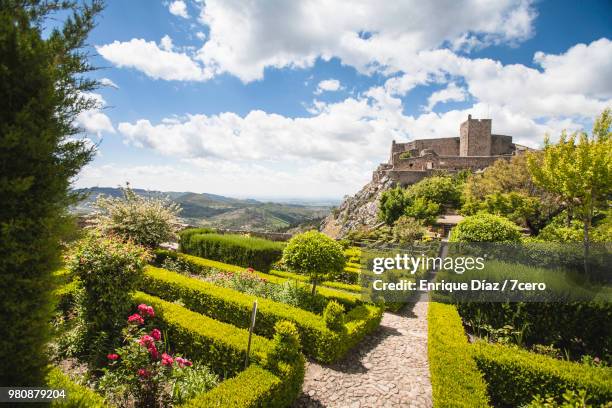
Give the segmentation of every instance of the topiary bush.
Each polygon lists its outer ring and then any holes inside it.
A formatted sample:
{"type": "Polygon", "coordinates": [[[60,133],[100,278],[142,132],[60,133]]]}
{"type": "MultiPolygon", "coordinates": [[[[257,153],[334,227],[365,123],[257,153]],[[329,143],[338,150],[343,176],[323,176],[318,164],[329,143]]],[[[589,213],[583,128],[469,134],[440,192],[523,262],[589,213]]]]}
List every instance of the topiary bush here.
{"type": "Polygon", "coordinates": [[[283,243],[240,235],[230,234],[200,233],[189,233],[182,233],[180,237],[180,248],[182,252],[213,260],[241,266],[246,268],[251,267],[259,271],[266,272],[270,270],[273,263],[277,262],[281,258],[283,249],[283,243]]]}
{"type": "Polygon", "coordinates": [[[90,354],[92,363],[102,356],[105,351],[116,345],[115,342],[125,322],[124,318],[130,310],[132,305],[131,293],[138,289],[143,277],[143,270],[149,259],[149,254],[143,247],[129,242],[125,242],[93,233],[80,241],[69,258],[67,266],[71,273],[78,277],[84,289],[83,299],[81,305],[86,326],[86,336],[88,347],[86,351],[90,354]]]}
{"type": "Polygon", "coordinates": [[[300,346],[299,333],[294,323],[287,321],[278,321],[274,327],[275,333],[272,341],[273,345],[271,350],[268,354],[268,365],[276,372],[278,371],[280,362],[290,363],[300,358],[300,346]]]}
{"type": "Polygon", "coordinates": [[[319,232],[312,230],[292,237],[284,248],[282,262],[297,273],[308,274],[313,285],[312,292],[314,294],[316,290],[316,284],[326,276],[334,276],[342,271],[346,262],[342,246],[334,240],[319,232]]]}
{"type": "Polygon", "coordinates": [[[503,217],[485,213],[480,213],[475,215],[467,217],[460,221],[452,231],[450,241],[455,242],[516,242],[520,240],[521,236],[520,230],[514,223],[503,217]]]}
{"type": "Polygon", "coordinates": [[[344,307],[335,301],[330,301],[325,308],[323,314],[323,318],[327,327],[331,330],[338,332],[344,330],[344,307]]]}

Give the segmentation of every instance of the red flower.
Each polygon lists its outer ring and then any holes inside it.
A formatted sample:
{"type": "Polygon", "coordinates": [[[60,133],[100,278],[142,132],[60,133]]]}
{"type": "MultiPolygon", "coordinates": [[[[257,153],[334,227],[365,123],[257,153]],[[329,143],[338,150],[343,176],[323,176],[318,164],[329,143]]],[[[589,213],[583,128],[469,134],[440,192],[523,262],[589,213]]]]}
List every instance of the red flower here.
{"type": "Polygon", "coordinates": [[[252,273],[256,271],[251,267],[248,267],[246,271],[252,273]]]}
{"type": "Polygon", "coordinates": [[[163,353],[162,356],[162,365],[167,366],[172,366],[173,362],[174,362],[173,358],[169,355],[165,353],[163,353]]]}
{"type": "Polygon", "coordinates": [[[151,343],[147,348],[147,349],[150,354],[152,359],[156,360],[159,359],[159,353],[154,343],[151,343]]]}
{"type": "Polygon", "coordinates": [[[154,317],[155,315],[154,310],[152,306],[148,306],[147,311],[148,316],[150,317],[154,317]]]}
{"type": "Polygon", "coordinates": [[[154,338],[151,336],[145,334],[140,338],[139,343],[144,347],[149,347],[154,342],[154,338]]]}
{"type": "Polygon", "coordinates": [[[138,304],[138,309],[141,315],[145,316],[154,317],[155,314],[152,306],[149,306],[145,304],[140,304],[139,306],[138,304]]]}
{"type": "Polygon", "coordinates": [[[159,341],[161,338],[161,333],[159,329],[155,328],[151,331],[150,336],[152,337],[157,341],[159,341]]]}
{"type": "Polygon", "coordinates": [[[141,315],[140,315],[136,313],[128,317],[128,323],[131,324],[141,325],[144,324],[144,320],[141,315]]]}
{"type": "Polygon", "coordinates": [[[188,360],[181,357],[176,357],[175,360],[179,366],[180,367],[188,366],[192,366],[192,363],[188,360]]]}
{"type": "Polygon", "coordinates": [[[143,378],[145,378],[149,376],[150,374],[146,369],[142,369],[142,368],[138,370],[138,375],[143,378]]]}
{"type": "Polygon", "coordinates": [[[112,354],[108,354],[107,357],[109,360],[114,361],[118,359],[119,359],[119,355],[118,354],[110,353],[112,354]]]}

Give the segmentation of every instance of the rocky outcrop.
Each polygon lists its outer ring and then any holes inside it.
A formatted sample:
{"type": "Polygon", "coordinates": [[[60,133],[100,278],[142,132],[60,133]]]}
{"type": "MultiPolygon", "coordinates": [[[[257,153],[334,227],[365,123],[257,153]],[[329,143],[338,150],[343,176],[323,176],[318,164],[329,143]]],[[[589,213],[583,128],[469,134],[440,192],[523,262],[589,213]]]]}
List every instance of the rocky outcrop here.
{"type": "Polygon", "coordinates": [[[385,176],[367,184],[357,193],[353,196],[347,197],[338,208],[325,218],[321,226],[321,231],[331,237],[336,239],[344,237],[349,231],[363,227],[368,227],[372,228],[380,224],[377,217],[378,209],[378,204],[381,194],[385,191],[393,187],[394,182],[385,176]]]}

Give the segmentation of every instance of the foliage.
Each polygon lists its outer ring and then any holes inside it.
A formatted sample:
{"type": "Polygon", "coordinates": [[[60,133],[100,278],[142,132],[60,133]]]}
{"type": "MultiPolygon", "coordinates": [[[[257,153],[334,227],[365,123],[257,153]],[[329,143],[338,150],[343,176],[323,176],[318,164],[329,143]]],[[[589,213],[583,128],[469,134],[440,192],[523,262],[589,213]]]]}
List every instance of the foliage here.
{"type": "Polygon", "coordinates": [[[612,140],[610,128],[612,121],[612,113],[611,109],[606,109],[595,121],[592,134],[590,138],[585,132],[575,133],[569,136],[563,132],[558,143],[552,145],[547,137],[545,141],[544,155],[541,161],[529,160],[529,169],[536,184],[560,199],[573,215],[580,219],[583,225],[583,238],[585,246],[585,256],[588,252],[589,232],[595,210],[600,207],[607,207],[612,193],[612,140]]]}
{"type": "Polygon", "coordinates": [[[170,241],[176,237],[176,230],[179,223],[178,214],[181,210],[179,205],[168,198],[154,197],[144,197],[136,195],[127,183],[126,187],[122,187],[123,197],[107,197],[100,195],[94,205],[99,211],[94,218],[95,225],[106,235],[112,234],[150,248],[154,248],[163,242],[170,241]]]}
{"type": "Polygon", "coordinates": [[[299,333],[293,322],[285,321],[280,321],[276,323],[274,328],[275,332],[272,342],[272,348],[268,355],[268,365],[275,370],[279,370],[279,366],[281,362],[290,362],[300,360],[300,344],[299,333]]]}
{"type": "Polygon", "coordinates": [[[323,318],[327,327],[332,331],[341,332],[344,328],[344,311],[345,313],[344,307],[337,302],[332,301],[327,304],[323,313],[323,318]]]}
{"type": "Polygon", "coordinates": [[[410,244],[414,243],[415,241],[419,241],[423,237],[425,230],[420,222],[413,218],[406,216],[401,216],[395,223],[393,227],[393,240],[401,245],[410,244]]]}
{"type": "Polygon", "coordinates": [[[46,386],[52,389],[61,389],[66,391],[66,400],[56,399],[51,403],[51,407],[76,408],[104,408],[108,407],[102,396],[98,394],[88,387],[80,385],[74,382],[58,368],[52,368],[49,372],[46,378],[46,386]]]}
{"type": "MultiPolygon", "coordinates": [[[[322,362],[334,361],[346,353],[354,343],[377,327],[381,317],[382,309],[376,306],[364,305],[357,306],[347,313],[345,320],[346,330],[342,336],[328,329],[322,317],[307,311],[265,299],[259,299],[257,322],[254,332],[271,339],[274,334],[274,325],[279,321],[285,320],[293,322],[298,329],[304,353],[322,362]]],[[[253,297],[231,289],[219,287],[203,281],[186,277],[176,273],[148,266],[143,287],[148,292],[170,301],[180,300],[190,309],[242,328],[247,328],[249,324],[253,297]]]]}
{"type": "Polygon", "coordinates": [[[540,397],[539,395],[535,396],[533,400],[526,408],[590,408],[593,406],[587,403],[588,399],[585,390],[580,390],[577,392],[570,390],[566,390],[562,396],[563,401],[561,403],[556,400],[555,397],[550,396],[545,398],[540,397]]]}
{"type": "Polygon", "coordinates": [[[479,368],[483,373],[488,385],[489,394],[495,406],[520,406],[528,404],[535,395],[551,395],[559,397],[567,390],[577,391],[585,389],[593,404],[602,404],[608,402],[612,399],[612,376],[609,368],[593,368],[580,364],[559,360],[520,349],[515,346],[507,346],[478,342],[473,346],[475,359],[479,368]]]}
{"type": "Polygon", "coordinates": [[[437,216],[440,212],[440,205],[427,199],[423,197],[415,197],[405,209],[404,214],[409,217],[422,221],[428,225],[432,225],[435,221],[437,216]]]}
{"type": "Polygon", "coordinates": [[[190,254],[217,261],[224,262],[245,267],[251,267],[257,270],[265,272],[270,270],[272,264],[281,258],[284,244],[282,243],[263,239],[231,234],[198,233],[194,234],[189,232],[180,234],[180,245],[181,251],[190,254]]]}
{"type": "Polygon", "coordinates": [[[452,231],[450,241],[455,242],[515,242],[519,240],[521,236],[520,232],[517,226],[507,219],[499,216],[485,213],[480,213],[476,215],[466,217],[461,221],[457,225],[452,231]]]}
{"type": "Polygon", "coordinates": [[[428,327],[428,352],[430,367],[434,407],[438,408],[453,407],[489,407],[485,383],[472,357],[459,315],[453,306],[430,302],[429,306],[428,327]]]}
{"type": "Polygon", "coordinates": [[[309,275],[312,285],[312,293],[315,293],[317,282],[321,280],[326,276],[334,276],[342,271],[346,262],[341,245],[324,234],[313,230],[305,233],[299,234],[291,238],[283,251],[283,263],[298,273],[309,275]]]}
{"type": "Polygon", "coordinates": [[[408,199],[404,191],[405,190],[398,186],[396,188],[385,191],[381,194],[378,207],[378,218],[383,221],[388,225],[392,225],[404,212],[404,210],[408,204],[408,199]]]}
{"type": "MultiPolygon", "coordinates": [[[[536,238],[538,241],[555,242],[562,243],[579,242],[583,240],[584,231],[583,226],[579,220],[571,219],[567,222],[568,214],[564,212],[555,217],[547,226],[542,229],[536,238]]],[[[612,242],[612,211],[597,211],[593,220],[592,227],[589,234],[590,241],[595,242],[612,242]]]]}
{"type": "Polygon", "coordinates": [[[458,188],[459,184],[454,181],[450,176],[430,176],[410,186],[407,190],[407,195],[412,201],[418,198],[422,198],[427,202],[449,207],[456,208],[459,206],[461,197],[461,190],[458,188]]]}
{"type": "Polygon", "coordinates": [[[123,346],[108,354],[108,367],[103,368],[104,373],[99,381],[100,388],[108,400],[115,405],[127,405],[129,401],[133,401],[135,407],[159,407],[182,402],[192,397],[197,393],[203,392],[215,386],[217,382],[216,377],[207,369],[203,366],[196,372],[192,366],[192,362],[180,356],[172,356],[167,353],[165,341],[160,330],[151,325],[150,318],[154,317],[154,308],[143,303],[138,306],[138,312],[130,316],[128,320],[130,324],[123,330],[123,346]]]}
{"type": "Polygon", "coordinates": [[[0,294],[0,308],[3,312],[0,321],[3,333],[0,339],[0,383],[15,386],[40,386],[49,367],[45,350],[49,335],[51,272],[59,266],[60,240],[68,228],[67,208],[79,198],[70,191],[70,181],[94,155],[94,147],[80,136],[81,130],[75,124],[77,115],[96,106],[96,101],[86,95],[98,85],[84,76],[93,69],[87,61],[88,56],[84,49],[85,41],[94,24],[94,18],[102,8],[100,2],[96,0],[87,5],[79,6],[63,1],[27,1],[5,0],[0,3],[0,141],[0,272],[3,284],[0,294]],[[52,14],[59,17],[52,23],[55,28],[45,25],[52,14]]]}
{"type": "Polygon", "coordinates": [[[522,193],[513,191],[508,193],[496,192],[485,196],[483,201],[476,202],[472,201],[468,204],[464,205],[461,212],[466,215],[473,215],[483,210],[488,213],[505,217],[518,224],[527,225],[529,220],[533,219],[540,212],[540,204],[538,198],[528,196],[522,193]]]}
{"type": "Polygon", "coordinates": [[[96,363],[100,361],[103,351],[113,346],[125,322],[122,317],[128,313],[132,305],[131,293],[137,289],[141,282],[144,267],[149,259],[149,255],[143,247],[129,242],[123,242],[113,238],[103,237],[96,233],[92,233],[78,243],[68,261],[68,268],[73,275],[79,278],[85,291],[82,301],[83,315],[86,328],[86,337],[87,351],[90,355],[92,362],[96,363]]]}

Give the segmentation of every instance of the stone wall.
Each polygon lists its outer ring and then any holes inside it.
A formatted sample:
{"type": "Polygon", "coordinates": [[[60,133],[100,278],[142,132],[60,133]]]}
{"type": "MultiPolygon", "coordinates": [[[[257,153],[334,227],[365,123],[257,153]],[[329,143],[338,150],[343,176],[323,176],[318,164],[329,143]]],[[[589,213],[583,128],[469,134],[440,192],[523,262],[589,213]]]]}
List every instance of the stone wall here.
{"type": "Polygon", "coordinates": [[[492,134],[491,137],[491,155],[495,156],[498,155],[506,155],[514,153],[514,146],[512,142],[512,136],[492,134]]]}

